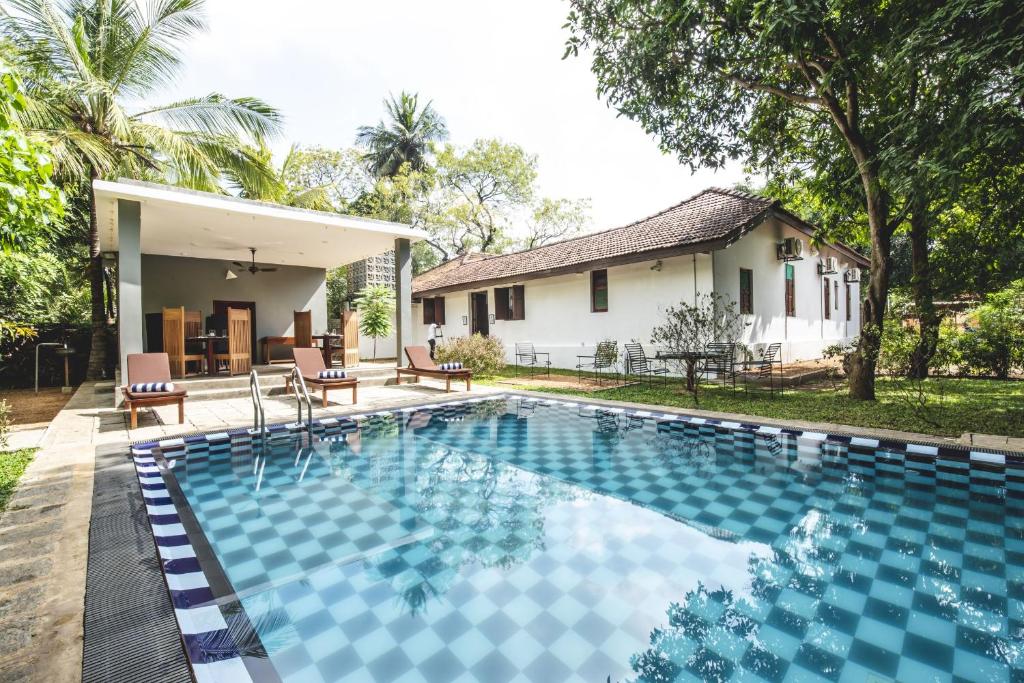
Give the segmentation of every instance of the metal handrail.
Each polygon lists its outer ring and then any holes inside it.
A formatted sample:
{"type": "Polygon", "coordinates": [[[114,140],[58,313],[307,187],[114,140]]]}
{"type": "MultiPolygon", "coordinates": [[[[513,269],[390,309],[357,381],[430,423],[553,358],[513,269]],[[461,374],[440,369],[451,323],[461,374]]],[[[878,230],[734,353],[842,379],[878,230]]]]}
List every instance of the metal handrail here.
{"type": "Polygon", "coordinates": [[[254,414],[254,423],[253,428],[258,429],[261,436],[265,434],[266,428],[265,413],[262,401],[261,390],[257,373],[254,368],[250,373],[250,391],[253,404],[254,414]]]}
{"type": "Polygon", "coordinates": [[[307,425],[312,428],[312,405],[306,384],[302,375],[297,366],[292,368],[290,377],[292,385],[296,395],[297,401],[297,423],[302,423],[302,401],[305,401],[307,408],[307,425]]]}

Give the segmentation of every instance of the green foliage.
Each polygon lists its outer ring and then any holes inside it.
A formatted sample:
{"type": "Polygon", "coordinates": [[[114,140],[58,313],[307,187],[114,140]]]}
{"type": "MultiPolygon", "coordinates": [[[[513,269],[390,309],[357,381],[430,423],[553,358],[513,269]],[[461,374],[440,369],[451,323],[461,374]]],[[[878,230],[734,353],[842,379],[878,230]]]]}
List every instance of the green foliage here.
{"type": "Polygon", "coordinates": [[[340,317],[344,301],[348,298],[347,266],[338,267],[327,271],[326,285],[327,293],[327,304],[328,318],[332,319],[336,317],[340,317]]]}
{"type": "Polygon", "coordinates": [[[83,276],[74,263],[69,263],[50,251],[45,251],[34,254],[22,253],[11,254],[0,260],[0,291],[17,292],[17,296],[0,297],[0,318],[34,324],[57,323],[79,323],[88,320],[88,291],[84,286],[83,276]]]}
{"type": "MultiPolygon", "coordinates": [[[[18,481],[33,459],[37,449],[31,448],[12,451],[0,451],[0,512],[4,511],[15,491],[18,481]]],[[[0,448],[4,447],[4,443],[0,441],[0,448]]]]}
{"type": "Polygon", "coordinates": [[[16,118],[24,114],[26,103],[21,78],[0,58],[0,251],[7,253],[24,250],[38,243],[53,224],[61,218],[63,211],[63,198],[53,182],[53,162],[42,145],[30,140],[16,118]]]}
{"type": "Polygon", "coordinates": [[[1001,379],[1007,378],[1012,370],[1024,368],[1024,279],[1020,279],[1001,291],[988,295],[984,303],[973,311],[971,316],[977,325],[964,333],[959,340],[963,364],[974,370],[992,374],[1001,379]]]}
{"type": "Polygon", "coordinates": [[[375,126],[363,126],[359,128],[356,142],[369,150],[362,156],[367,169],[376,178],[395,175],[407,163],[413,171],[424,171],[428,165],[428,155],[431,143],[445,141],[448,133],[444,120],[428,102],[420,109],[418,95],[402,91],[397,98],[393,96],[386,100],[387,120],[382,120],[375,126]]]}
{"type": "Polygon", "coordinates": [[[323,194],[332,210],[347,213],[351,204],[373,186],[373,179],[367,172],[357,149],[351,148],[335,150],[318,147],[305,147],[293,146],[281,171],[282,180],[289,192],[295,194],[316,190],[323,194]]]}
{"type": "Polygon", "coordinates": [[[354,301],[360,316],[359,323],[360,333],[374,340],[373,358],[376,359],[376,345],[377,339],[389,336],[393,328],[393,317],[396,309],[395,294],[391,288],[381,285],[376,285],[361,290],[354,301]]]}
{"type": "Polygon", "coordinates": [[[572,237],[581,234],[589,221],[590,199],[583,199],[574,201],[567,199],[553,199],[545,197],[537,201],[532,210],[532,215],[527,224],[527,232],[520,240],[518,246],[524,249],[535,248],[555,241],[572,237]]]}
{"type": "MultiPolygon", "coordinates": [[[[664,321],[651,331],[651,342],[662,347],[667,352],[675,353],[703,351],[709,343],[738,343],[745,327],[743,317],[739,314],[736,303],[725,295],[714,293],[703,293],[698,295],[696,303],[692,305],[683,300],[677,305],[668,307],[663,314],[664,321]]],[[[682,369],[682,361],[676,362],[682,369]]]]}
{"type": "Polygon", "coordinates": [[[492,336],[485,337],[479,334],[474,334],[467,337],[452,338],[435,349],[436,362],[461,362],[465,368],[470,369],[475,375],[483,377],[492,376],[500,372],[506,366],[504,345],[500,339],[492,336]]]}

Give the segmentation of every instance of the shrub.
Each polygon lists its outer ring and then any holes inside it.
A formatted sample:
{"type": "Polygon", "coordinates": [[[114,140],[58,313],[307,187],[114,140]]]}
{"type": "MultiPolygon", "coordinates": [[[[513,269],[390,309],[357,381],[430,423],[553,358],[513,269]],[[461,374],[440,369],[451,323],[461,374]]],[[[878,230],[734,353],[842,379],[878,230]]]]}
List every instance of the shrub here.
{"type": "Polygon", "coordinates": [[[976,324],[970,327],[961,335],[959,347],[964,365],[973,370],[993,375],[1001,379],[1007,378],[1013,369],[1024,367],[1024,278],[1013,283],[1005,289],[987,296],[985,302],[970,313],[976,324]]]}
{"type": "Polygon", "coordinates": [[[8,446],[8,436],[13,420],[10,415],[10,406],[5,399],[0,399],[0,451],[5,450],[8,446]]]}
{"type": "Polygon", "coordinates": [[[360,333],[373,339],[373,359],[376,360],[377,339],[389,336],[392,332],[392,319],[395,312],[395,294],[391,288],[381,285],[374,285],[361,290],[355,301],[359,316],[359,327],[360,333]]]}
{"type": "Polygon", "coordinates": [[[461,362],[465,368],[469,369],[475,374],[482,376],[491,376],[496,374],[505,367],[505,350],[502,341],[495,337],[485,337],[479,334],[475,334],[471,336],[454,338],[437,347],[435,353],[436,363],[451,362],[461,362]]]}

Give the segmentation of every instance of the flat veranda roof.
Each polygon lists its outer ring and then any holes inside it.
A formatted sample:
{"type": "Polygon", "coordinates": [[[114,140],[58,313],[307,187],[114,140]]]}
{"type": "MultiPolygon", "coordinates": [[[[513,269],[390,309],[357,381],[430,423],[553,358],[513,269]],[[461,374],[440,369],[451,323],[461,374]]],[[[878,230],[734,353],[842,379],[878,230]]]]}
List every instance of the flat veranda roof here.
{"type": "Polygon", "coordinates": [[[141,205],[141,253],[248,262],[251,248],[255,248],[257,263],[333,268],[355,262],[393,249],[395,240],[402,238],[415,242],[427,238],[425,231],[404,224],[304,209],[207,192],[195,191],[162,184],[122,179],[116,181],[93,181],[101,251],[118,252],[118,200],[136,201],[141,205]]]}

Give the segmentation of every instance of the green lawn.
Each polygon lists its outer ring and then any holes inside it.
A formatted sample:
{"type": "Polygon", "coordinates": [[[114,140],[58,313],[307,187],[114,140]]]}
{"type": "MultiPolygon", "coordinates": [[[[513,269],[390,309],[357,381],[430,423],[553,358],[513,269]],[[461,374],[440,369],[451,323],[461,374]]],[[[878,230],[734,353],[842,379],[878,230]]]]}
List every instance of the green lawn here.
{"type": "Polygon", "coordinates": [[[13,451],[0,452],[0,513],[4,510],[13,494],[18,481],[33,458],[38,449],[30,448],[13,451]]]}
{"type": "MultiPolygon", "coordinates": [[[[790,389],[771,400],[767,391],[752,387],[749,396],[740,388],[735,391],[717,386],[701,386],[696,404],[692,395],[684,391],[681,383],[671,382],[666,387],[656,381],[653,387],[637,385],[585,393],[568,387],[555,388],[535,386],[518,387],[537,391],[686,408],[695,408],[785,420],[795,419],[959,437],[964,431],[1024,437],[1024,381],[1004,381],[934,378],[921,383],[879,378],[876,391],[878,400],[874,402],[857,401],[849,398],[845,385],[790,389]],[[925,401],[918,400],[917,387],[921,387],[925,401]]],[[[573,371],[552,370],[552,374],[575,375],[573,371]]],[[[483,382],[492,385],[498,377],[483,382]]]]}

